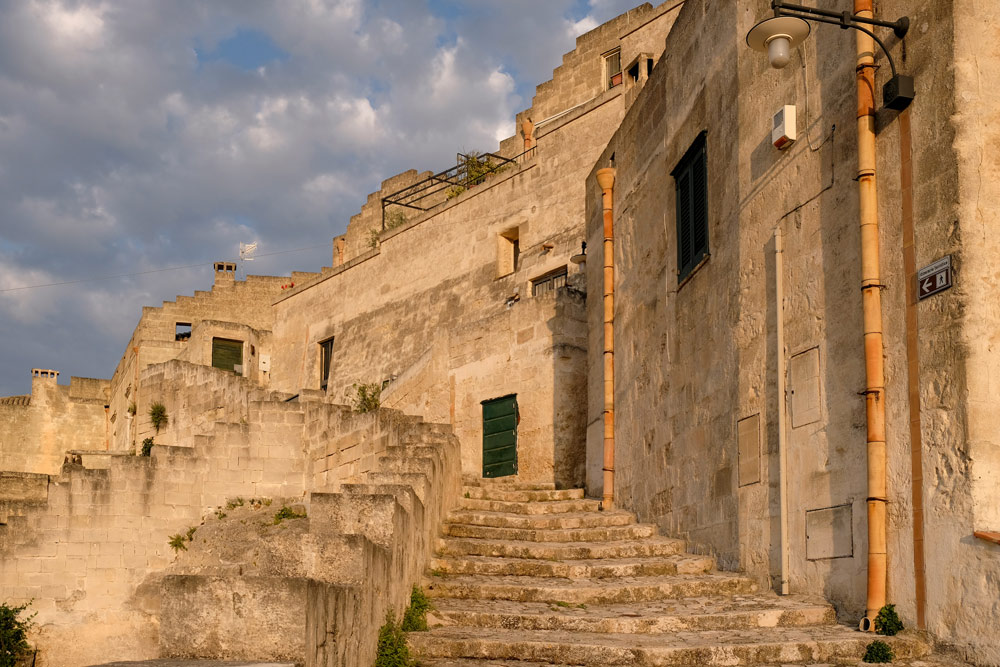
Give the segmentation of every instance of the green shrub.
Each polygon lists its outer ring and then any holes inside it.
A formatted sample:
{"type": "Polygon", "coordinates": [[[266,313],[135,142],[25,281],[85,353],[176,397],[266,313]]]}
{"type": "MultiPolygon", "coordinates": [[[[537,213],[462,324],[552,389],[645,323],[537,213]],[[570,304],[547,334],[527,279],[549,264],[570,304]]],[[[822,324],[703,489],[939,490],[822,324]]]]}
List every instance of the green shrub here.
{"type": "Polygon", "coordinates": [[[193,526],[188,529],[185,537],[189,542],[193,541],[193,537],[197,529],[197,526],[193,526]]]}
{"type": "Polygon", "coordinates": [[[152,437],[142,440],[142,446],[141,455],[148,458],[151,454],[151,450],[155,443],[152,437]]]}
{"type": "Polygon", "coordinates": [[[427,612],[433,608],[429,599],[426,595],[418,586],[413,586],[411,593],[411,597],[410,604],[405,611],[402,621],[401,627],[404,632],[423,631],[428,631],[428,626],[426,616],[427,612]]]}
{"type": "Polygon", "coordinates": [[[241,497],[236,497],[238,498],[229,499],[225,508],[231,510],[244,505],[244,499],[241,497]]]}
{"type": "Polygon", "coordinates": [[[180,534],[176,534],[169,537],[169,546],[174,549],[175,553],[182,550],[186,551],[187,549],[185,536],[180,534]]]}
{"type": "Polygon", "coordinates": [[[891,647],[886,643],[880,640],[875,640],[867,646],[863,659],[863,663],[891,663],[894,659],[894,653],[891,647]]]}
{"type": "Polygon", "coordinates": [[[904,629],[904,626],[895,610],[894,604],[887,604],[880,609],[874,621],[874,628],[876,633],[887,636],[893,636],[904,629]]]}
{"type": "Polygon", "coordinates": [[[18,660],[27,656],[32,649],[27,640],[27,635],[33,624],[34,613],[24,618],[20,617],[30,604],[30,602],[19,606],[10,606],[5,603],[0,604],[0,667],[14,667],[18,660]]]}
{"type": "Polygon", "coordinates": [[[150,406],[149,415],[151,423],[157,433],[170,422],[169,421],[165,406],[161,403],[155,402],[150,406]]]}
{"type": "Polygon", "coordinates": [[[372,412],[380,407],[380,398],[382,385],[376,382],[374,383],[355,383],[349,388],[345,390],[346,397],[353,411],[360,413],[372,412]]]}
{"type": "Polygon", "coordinates": [[[283,506],[275,515],[273,523],[276,525],[280,524],[283,520],[290,519],[305,518],[307,513],[298,513],[286,506],[283,506]]]}
{"type": "Polygon", "coordinates": [[[403,630],[395,621],[392,612],[388,611],[385,623],[379,630],[375,667],[411,667],[415,664],[410,656],[403,630]]]}

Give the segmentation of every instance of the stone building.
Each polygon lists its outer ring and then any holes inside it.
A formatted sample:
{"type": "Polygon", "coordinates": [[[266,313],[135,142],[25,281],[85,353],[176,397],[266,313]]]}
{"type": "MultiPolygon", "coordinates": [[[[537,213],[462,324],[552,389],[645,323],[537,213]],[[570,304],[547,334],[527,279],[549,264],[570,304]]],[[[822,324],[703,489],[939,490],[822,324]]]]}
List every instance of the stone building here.
{"type": "MultiPolygon", "coordinates": [[[[667,39],[667,48],[587,180],[589,369],[588,491],[600,488],[604,387],[602,278],[603,215],[597,169],[614,167],[614,374],[616,501],[673,535],[680,535],[779,591],[784,576],[792,591],[825,594],[844,618],[865,616],[868,553],[865,334],[863,315],[854,31],[817,23],[783,70],[770,68],[767,57],[748,48],[744,36],[769,13],[766,2],[686,3],[667,39]],[[773,117],[786,105],[794,105],[799,137],[781,150],[772,145],[773,117]],[[681,222],[688,205],[706,207],[703,228],[691,246],[681,222]],[[782,569],[781,475],[786,475],[787,567],[782,569]],[[705,179],[693,205],[686,176],[698,168],[705,179]]],[[[911,27],[903,40],[879,28],[900,72],[915,77],[916,98],[904,112],[882,106],[882,86],[891,76],[885,54],[878,50],[874,116],[881,307],[885,373],[888,595],[907,620],[990,665],[1000,663],[995,627],[1000,609],[1000,443],[996,417],[996,381],[1000,367],[1000,314],[995,297],[1000,249],[990,217],[1000,200],[995,150],[1000,134],[998,92],[977,79],[1000,64],[995,38],[1000,14],[994,4],[918,1],[877,2],[878,18],[891,21],[908,15],[911,27]],[[952,289],[920,299],[917,271],[949,255],[955,276],[952,289]]]]}
{"type": "MultiPolygon", "coordinates": [[[[44,664],[75,666],[104,660],[180,656],[288,659],[311,665],[371,664],[374,636],[387,610],[400,609],[424,568],[445,516],[483,477],[511,477],[534,488],[585,489],[688,543],[724,570],[742,570],[761,588],[827,597],[842,621],[855,623],[865,612],[868,565],[865,369],[862,316],[853,32],[819,25],[780,71],[744,45],[745,33],[769,12],[765,0],[692,1],[639,7],[581,36],[494,153],[460,157],[442,172],[407,171],[384,181],[332,245],[332,265],[316,272],[236,280],[233,263],[218,262],[213,289],[145,310],[111,380],[78,379],[58,386],[55,371],[36,371],[31,396],[0,399],[0,599],[36,602],[44,664]],[[772,146],[772,116],[787,104],[796,110],[798,138],[782,151],[772,146]],[[342,405],[357,400],[359,388],[380,393],[381,409],[361,415],[342,405]],[[308,513],[309,524],[270,522],[272,503],[308,513]],[[605,269],[605,221],[613,222],[613,275],[605,269]],[[605,462],[609,399],[613,408],[614,461],[605,462]],[[170,421],[156,429],[148,416],[153,403],[163,404],[170,421]]],[[[976,0],[885,0],[878,15],[911,17],[908,36],[886,42],[901,70],[916,77],[917,99],[902,113],[880,108],[875,115],[887,412],[888,597],[905,619],[982,664],[1000,664],[1000,645],[990,631],[1000,610],[1000,464],[989,391],[1000,371],[996,342],[1000,312],[988,295],[1000,278],[989,260],[1000,255],[985,218],[995,203],[1000,100],[981,80],[996,64],[997,9],[976,0]],[[917,302],[915,271],[945,254],[951,256],[955,287],[917,302]]]]}

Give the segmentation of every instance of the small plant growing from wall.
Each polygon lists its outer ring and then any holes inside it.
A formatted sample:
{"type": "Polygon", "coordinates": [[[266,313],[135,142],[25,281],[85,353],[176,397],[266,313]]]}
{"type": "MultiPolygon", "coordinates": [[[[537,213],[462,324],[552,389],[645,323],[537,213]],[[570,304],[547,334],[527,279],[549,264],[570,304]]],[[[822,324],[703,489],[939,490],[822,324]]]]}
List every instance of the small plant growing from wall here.
{"type": "Polygon", "coordinates": [[[33,625],[34,613],[22,618],[22,614],[31,603],[27,603],[19,606],[10,606],[3,602],[0,606],[0,667],[13,667],[30,654],[31,647],[27,640],[27,635],[33,625]]]}
{"type": "Polygon", "coordinates": [[[380,408],[380,400],[382,385],[377,383],[371,383],[353,384],[345,392],[349,404],[354,412],[363,413],[371,412],[380,408]]]}
{"type": "Polygon", "coordinates": [[[127,411],[129,415],[133,416],[135,415],[137,410],[135,401],[131,401],[128,406],[127,411]]]}
{"type": "Polygon", "coordinates": [[[875,619],[874,628],[876,633],[887,636],[893,636],[904,629],[904,626],[895,610],[894,604],[887,604],[880,609],[875,619]]]}
{"type": "Polygon", "coordinates": [[[368,247],[372,250],[376,249],[379,244],[380,230],[373,228],[369,230],[368,237],[368,247]]]}
{"type": "Polygon", "coordinates": [[[427,612],[433,608],[429,599],[420,587],[414,586],[411,592],[411,597],[410,604],[405,611],[402,619],[401,628],[404,632],[423,631],[428,631],[428,626],[426,618],[427,612]]]}
{"type": "Polygon", "coordinates": [[[176,534],[169,537],[168,543],[170,547],[174,549],[175,553],[181,551],[186,551],[187,549],[185,536],[181,534],[176,534]]]}
{"type": "Polygon", "coordinates": [[[386,616],[386,621],[379,631],[375,667],[413,667],[414,662],[410,656],[404,633],[400,625],[396,623],[393,615],[390,610],[386,616]]]}
{"type": "Polygon", "coordinates": [[[159,402],[155,402],[150,406],[149,415],[151,423],[157,433],[170,422],[169,420],[165,406],[159,402]]]}
{"type": "Polygon", "coordinates": [[[304,512],[300,513],[284,505],[275,515],[273,522],[274,525],[278,525],[284,520],[289,519],[306,518],[306,513],[304,512]]]}
{"type": "Polygon", "coordinates": [[[145,438],[142,442],[142,446],[141,455],[145,457],[150,457],[152,448],[155,444],[153,438],[149,437],[150,438],[145,438]]]}
{"type": "Polygon", "coordinates": [[[862,659],[864,663],[891,663],[894,659],[895,655],[891,647],[887,643],[877,640],[872,642],[867,646],[866,651],[862,659]]]}

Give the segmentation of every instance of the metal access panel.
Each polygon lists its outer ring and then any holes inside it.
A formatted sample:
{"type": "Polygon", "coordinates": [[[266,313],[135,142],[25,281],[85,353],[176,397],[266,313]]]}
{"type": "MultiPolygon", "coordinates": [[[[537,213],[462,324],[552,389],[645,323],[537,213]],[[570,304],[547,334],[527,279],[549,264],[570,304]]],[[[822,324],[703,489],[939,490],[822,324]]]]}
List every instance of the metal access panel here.
{"type": "Polygon", "coordinates": [[[217,338],[213,338],[212,343],[212,366],[218,368],[242,374],[242,359],[243,343],[242,341],[217,338]]]}
{"type": "Polygon", "coordinates": [[[516,395],[507,396],[482,402],[483,410],[483,478],[493,478],[515,475],[517,471],[517,427],[519,419],[516,395]]]}

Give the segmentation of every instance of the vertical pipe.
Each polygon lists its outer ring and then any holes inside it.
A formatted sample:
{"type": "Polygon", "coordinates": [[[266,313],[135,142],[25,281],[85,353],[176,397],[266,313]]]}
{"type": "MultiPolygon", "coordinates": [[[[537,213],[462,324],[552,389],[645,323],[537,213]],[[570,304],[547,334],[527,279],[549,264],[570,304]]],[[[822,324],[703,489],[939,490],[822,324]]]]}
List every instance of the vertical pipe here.
{"type": "Polygon", "coordinates": [[[615,180],[615,170],[611,168],[604,168],[597,171],[597,179],[602,192],[604,243],[603,251],[604,361],[604,401],[603,502],[602,506],[604,510],[613,510],[614,498],[614,338],[613,316],[614,312],[614,254],[613,231],[613,188],[615,180]]]}
{"type": "Polygon", "coordinates": [[[779,484],[781,563],[781,595],[789,595],[789,558],[790,548],[788,540],[787,473],[785,361],[783,318],[783,237],[780,225],[774,231],[775,253],[776,331],[777,361],[777,419],[779,462],[779,484]]]}
{"type": "MultiPolygon", "coordinates": [[[[885,405],[878,220],[877,211],[874,78],[875,71],[874,43],[870,35],[855,30],[857,54],[856,78],[857,88],[858,161],[859,213],[861,248],[864,345],[865,352],[868,491],[867,496],[868,522],[868,568],[866,616],[861,623],[862,630],[874,630],[874,617],[885,603],[887,570],[886,519],[886,456],[885,405]]],[[[855,15],[873,18],[872,0],[854,0],[855,15]]]]}
{"type": "Polygon", "coordinates": [[[918,322],[916,283],[916,268],[912,189],[911,137],[909,110],[902,111],[899,117],[900,137],[900,178],[902,207],[903,255],[904,274],[906,279],[906,347],[908,378],[908,397],[910,425],[911,460],[911,482],[914,558],[914,578],[917,624],[918,629],[925,629],[926,589],[925,578],[922,448],[919,378],[919,361],[917,340],[918,322]]]}

